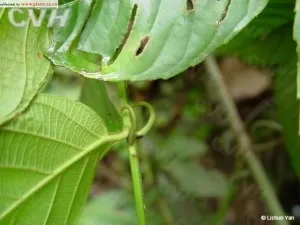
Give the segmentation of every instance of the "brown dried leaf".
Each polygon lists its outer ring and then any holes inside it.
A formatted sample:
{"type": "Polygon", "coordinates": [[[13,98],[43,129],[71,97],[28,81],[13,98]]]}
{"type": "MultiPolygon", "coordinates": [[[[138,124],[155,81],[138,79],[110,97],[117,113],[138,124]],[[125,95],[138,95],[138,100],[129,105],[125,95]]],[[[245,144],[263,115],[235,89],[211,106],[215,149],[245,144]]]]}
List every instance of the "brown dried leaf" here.
{"type": "Polygon", "coordinates": [[[222,60],[220,64],[220,68],[224,77],[225,83],[227,84],[229,92],[234,99],[234,100],[238,101],[246,99],[250,99],[256,97],[266,90],[270,86],[271,80],[271,76],[270,72],[265,70],[261,70],[252,66],[250,66],[244,63],[237,58],[233,57],[227,57],[222,60]]]}

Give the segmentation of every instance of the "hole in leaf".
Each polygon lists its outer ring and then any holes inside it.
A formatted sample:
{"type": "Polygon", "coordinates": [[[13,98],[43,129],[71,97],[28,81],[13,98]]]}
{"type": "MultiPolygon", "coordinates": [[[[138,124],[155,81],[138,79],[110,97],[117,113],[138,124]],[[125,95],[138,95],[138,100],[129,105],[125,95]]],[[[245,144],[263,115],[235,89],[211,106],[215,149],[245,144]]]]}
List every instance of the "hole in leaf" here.
{"type": "Polygon", "coordinates": [[[231,5],[231,0],[228,0],[227,4],[224,10],[218,23],[219,25],[226,17],[229,9],[230,3],[231,5]]]}
{"type": "Polygon", "coordinates": [[[194,5],[193,0],[187,0],[187,7],[186,7],[188,12],[194,10],[194,5]]]}
{"type": "Polygon", "coordinates": [[[120,46],[119,47],[116,51],[115,55],[113,56],[108,64],[110,64],[114,62],[118,57],[125,45],[131,33],[134,24],[137,11],[137,4],[135,4],[132,10],[131,16],[129,21],[126,34],[125,34],[120,46]]]}
{"type": "Polygon", "coordinates": [[[146,38],[145,36],[145,38],[141,40],[140,46],[136,52],[136,56],[140,55],[144,50],[150,38],[149,37],[148,35],[146,38]]]}

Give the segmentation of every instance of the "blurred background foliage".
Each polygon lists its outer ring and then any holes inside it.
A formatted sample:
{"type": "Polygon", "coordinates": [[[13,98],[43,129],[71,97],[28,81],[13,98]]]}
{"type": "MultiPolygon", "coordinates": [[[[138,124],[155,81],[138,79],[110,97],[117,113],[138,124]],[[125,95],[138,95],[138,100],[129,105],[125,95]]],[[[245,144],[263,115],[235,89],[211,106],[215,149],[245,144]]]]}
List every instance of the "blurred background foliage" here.
{"type": "MultiPolygon", "coordinates": [[[[227,123],[226,114],[219,104],[215,88],[211,83],[204,65],[200,64],[167,81],[159,80],[144,82],[128,83],[129,95],[131,102],[148,101],[153,105],[157,114],[156,124],[151,133],[139,141],[139,150],[145,194],[146,208],[149,225],[209,225],[272,224],[268,220],[265,224],[259,219],[261,215],[268,214],[256,185],[243,161],[237,152],[235,138],[227,123]]],[[[246,28],[231,41],[215,52],[225,81],[255,146],[255,152],[262,162],[278,194],[281,203],[288,214],[300,219],[300,191],[299,187],[300,165],[300,158],[298,129],[299,107],[296,97],[296,46],[292,36],[295,0],[270,0],[264,11],[246,28]]],[[[118,143],[99,165],[88,203],[79,222],[80,225],[132,225],[136,224],[128,158],[124,143],[118,143]]],[[[64,69],[56,68],[54,77],[44,92],[57,94],[83,102],[91,107],[102,116],[107,116],[110,122],[106,124],[110,132],[116,132],[122,129],[122,121],[118,113],[119,107],[116,84],[85,79],[64,69]],[[99,96],[108,94],[102,88],[106,88],[111,100],[104,104],[110,113],[103,115],[102,108],[104,103],[99,101],[99,96]]],[[[138,113],[141,121],[147,118],[147,114],[141,109],[138,113]]],[[[300,224],[296,219],[293,224],[300,224]]]]}

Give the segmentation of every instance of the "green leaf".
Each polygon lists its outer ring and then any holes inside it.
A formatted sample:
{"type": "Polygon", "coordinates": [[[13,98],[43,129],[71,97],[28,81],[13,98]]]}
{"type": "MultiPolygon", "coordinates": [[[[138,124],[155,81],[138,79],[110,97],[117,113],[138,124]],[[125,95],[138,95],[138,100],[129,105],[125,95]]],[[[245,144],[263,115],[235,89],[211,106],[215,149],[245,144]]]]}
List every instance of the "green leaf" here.
{"type": "Polygon", "coordinates": [[[90,107],[96,111],[100,116],[103,120],[109,132],[114,132],[121,131],[123,128],[122,118],[120,114],[116,109],[109,97],[106,88],[105,83],[102,81],[95,80],[86,78],[83,85],[81,98],[81,102],[82,102],[90,107]]]}
{"type": "MultiPolygon", "coordinates": [[[[267,5],[266,7],[259,16],[254,19],[247,27],[257,28],[258,27],[260,28],[256,30],[261,32],[259,33],[261,34],[267,32],[269,32],[281,26],[291,22],[294,18],[294,14],[293,12],[295,4],[295,0],[269,0],[267,5]]],[[[256,35],[253,36],[256,37],[256,35]]]]}
{"type": "Polygon", "coordinates": [[[255,39],[259,37],[263,37],[276,29],[277,29],[292,22],[294,18],[293,9],[294,11],[295,1],[293,0],[269,0],[267,5],[259,15],[255,18],[234,38],[227,45],[234,44],[234,41],[238,43],[248,41],[252,39],[255,39]]]}
{"type": "Polygon", "coordinates": [[[67,12],[65,10],[70,10],[68,15],[66,24],[64,27],[60,27],[59,24],[55,24],[53,30],[53,37],[51,45],[49,49],[46,53],[46,55],[54,64],[59,66],[63,66],[75,72],[80,73],[84,73],[86,70],[90,72],[96,72],[100,71],[100,65],[98,65],[93,61],[97,60],[94,55],[90,55],[80,51],[73,47],[77,45],[80,32],[81,32],[90,13],[92,5],[92,0],[78,0],[61,6],[58,10],[58,14],[61,15],[67,12]]]}
{"type": "Polygon", "coordinates": [[[43,56],[44,52],[49,46],[49,39],[48,28],[44,25],[37,29],[29,22],[26,11],[22,14],[18,13],[14,14],[17,21],[27,20],[24,28],[12,26],[9,21],[8,14],[8,10],[3,9],[0,13],[0,81],[0,125],[22,112],[29,104],[48,79],[51,72],[50,62],[43,56]]]}
{"type": "Polygon", "coordinates": [[[171,161],[163,167],[163,170],[168,173],[172,181],[174,181],[184,193],[195,196],[200,197],[222,197],[226,194],[227,184],[225,177],[219,172],[215,170],[208,170],[203,167],[195,162],[191,162],[171,161]]]}
{"type": "Polygon", "coordinates": [[[198,140],[191,138],[186,137],[181,134],[172,134],[172,135],[162,142],[161,145],[162,151],[155,151],[155,157],[161,161],[171,162],[169,161],[174,160],[187,160],[192,159],[195,157],[203,155],[208,152],[207,151],[207,146],[202,142],[198,140]]]}
{"type": "Polygon", "coordinates": [[[109,1],[106,0],[102,1],[96,1],[93,10],[81,36],[78,48],[83,51],[91,53],[98,54],[102,56],[104,61],[109,62],[114,55],[116,51],[121,44],[123,38],[126,33],[129,22],[133,8],[134,1],[130,0],[124,0],[120,1],[116,0],[109,1]]]}
{"type": "Polygon", "coordinates": [[[226,55],[230,54],[238,57],[248,64],[260,65],[264,66],[269,65],[284,64],[292,60],[293,56],[292,52],[294,52],[296,45],[292,37],[292,28],[291,23],[282,27],[276,29],[271,32],[263,37],[259,37],[255,39],[239,41],[235,39],[232,40],[229,45],[222,47],[218,50],[218,55],[226,55]],[[276,46],[276,48],[273,47],[276,46]]]}
{"type": "Polygon", "coordinates": [[[79,221],[79,225],[132,225],[137,224],[134,207],[133,206],[132,197],[127,193],[123,191],[109,191],[111,192],[106,192],[101,195],[94,198],[90,201],[84,209],[79,221]]]}
{"type": "MultiPolygon", "coordinates": [[[[79,225],[137,225],[137,220],[136,218],[134,204],[132,196],[128,193],[124,191],[118,190],[111,191],[105,192],[101,195],[96,197],[90,201],[84,209],[79,221],[79,225]]],[[[148,224],[153,225],[158,224],[162,224],[160,217],[151,210],[152,209],[147,208],[146,212],[148,215],[148,224]]]]}
{"type": "Polygon", "coordinates": [[[89,192],[89,188],[94,175],[94,170],[99,158],[103,157],[112,143],[127,137],[126,133],[113,136],[108,135],[106,128],[100,117],[93,111],[80,103],[58,97],[40,94],[33,102],[26,112],[12,122],[0,129],[0,225],[12,224],[17,225],[52,225],[63,224],[70,225],[75,223],[89,192]]]}
{"type": "Polygon", "coordinates": [[[288,62],[292,58],[290,53],[295,49],[295,44],[292,38],[292,25],[294,17],[294,13],[293,12],[295,4],[295,0],[269,0],[268,4],[259,16],[255,18],[252,22],[228,43],[220,47],[216,52],[220,55],[232,54],[242,59],[250,64],[269,65],[288,62]],[[276,50],[273,46],[277,46],[276,50]]]}
{"type": "Polygon", "coordinates": [[[197,161],[207,150],[203,143],[194,139],[182,136],[172,135],[162,143],[158,151],[154,152],[161,168],[173,182],[181,188],[183,192],[199,197],[223,197],[226,191],[227,185],[225,177],[217,171],[212,169],[208,170],[201,166],[197,161]]]}
{"type": "MultiPolygon", "coordinates": [[[[69,20],[69,26],[73,28],[75,20],[77,22],[74,31],[64,38],[65,42],[65,49],[52,48],[52,55],[57,53],[66,54],[62,59],[50,57],[55,64],[66,67],[85,76],[99,79],[115,81],[124,80],[136,81],[140,80],[167,79],[180,73],[189,67],[197,64],[219,46],[227,42],[249,23],[267,4],[267,0],[239,0],[213,1],[193,0],[192,9],[188,6],[190,1],[176,0],[125,0],[121,2],[117,0],[104,0],[96,2],[89,18],[84,26],[83,16],[89,13],[83,12],[81,18],[69,20]],[[101,54],[103,62],[85,66],[82,62],[80,66],[75,67],[73,62],[81,56],[70,53],[74,50],[78,51],[76,47],[87,52],[101,54]]],[[[56,28],[63,32],[64,28],[56,28]]],[[[76,3],[80,4],[81,0],[76,3]]]]}
{"type": "Polygon", "coordinates": [[[280,67],[276,75],[275,80],[275,96],[278,112],[279,119],[282,125],[283,133],[285,139],[286,145],[290,158],[293,167],[297,175],[300,176],[300,138],[298,134],[298,123],[295,121],[299,121],[299,102],[297,99],[297,61],[295,56],[294,59],[289,63],[280,67]]]}

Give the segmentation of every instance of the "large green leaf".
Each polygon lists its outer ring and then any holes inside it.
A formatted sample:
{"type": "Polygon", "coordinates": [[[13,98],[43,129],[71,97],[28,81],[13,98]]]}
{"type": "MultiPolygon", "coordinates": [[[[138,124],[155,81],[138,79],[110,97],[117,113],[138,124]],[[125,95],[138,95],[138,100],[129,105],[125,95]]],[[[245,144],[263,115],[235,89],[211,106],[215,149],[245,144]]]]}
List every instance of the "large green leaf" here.
{"type": "Polygon", "coordinates": [[[90,185],[93,179],[95,167],[99,158],[103,157],[111,143],[126,138],[126,134],[108,135],[106,128],[100,117],[93,111],[80,103],[58,97],[39,95],[33,102],[28,110],[15,120],[0,129],[0,225],[7,225],[11,224],[18,225],[59,225],[63,224],[70,225],[75,223],[88,194],[90,185]]]}
{"type": "Polygon", "coordinates": [[[15,13],[15,19],[18,21],[27,20],[24,28],[14,26],[10,24],[8,16],[8,10],[2,10],[0,13],[0,90],[0,125],[18,114],[26,108],[37,93],[47,80],[51,72],[50,63],[43,55],[45,50],[49,47],[49,38],[48,29],[45,25],[39,28],[35,28],[28,20],[28,16],[25,10],[24,14],[19,13],[15,13]]]}
{"type": "MultiPolygon", "coordinates": [[[[227,42],[251,21],[265,6],[268,0],[224,0],[220,1],[212,0],[195,0],[191,1],[175,0],[104,0],[95,2],[93,9],[90,3],[88,11],[92,10],[88,20],[84,21],[89,12],[85,12],[68,21],[67,28],[56,28],[55,36],[64,41],[63,48],[54,46],[58,39],[54,38],[53,47],[48,55],[55,64],[67,67],[86,76],[98,79],[118,81],[119,80],[150,80],[162,78],[167,79],[200,62],[217,47],[227,42]],[[101,69],[100,64],[90,64],[79,54],[72,54],[73,50],[78,53],[78,50],[102,55],[101,69]],[[66,57],[57,57],[57,53],[60,53],[66,57]],[[74,61],[81,61],[78,65],[74,61]],[[74,28],[72,34],[70,28],[74,28]]],[[[72,3],[72,7],[77,4],[91,1],[80,1],[72,3]]]]}

